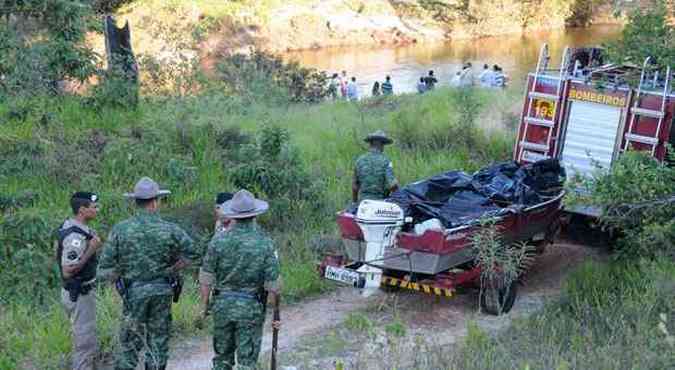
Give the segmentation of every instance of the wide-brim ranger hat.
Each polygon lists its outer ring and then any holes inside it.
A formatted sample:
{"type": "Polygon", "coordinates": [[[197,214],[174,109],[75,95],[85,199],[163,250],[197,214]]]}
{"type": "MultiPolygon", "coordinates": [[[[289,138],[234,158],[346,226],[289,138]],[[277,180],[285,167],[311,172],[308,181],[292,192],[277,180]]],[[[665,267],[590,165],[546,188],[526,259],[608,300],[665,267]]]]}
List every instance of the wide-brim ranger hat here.
{"type": "Polygon", "coordinates": [[[382,130],[378,130],[374,132],[369,134],[368,134],[364,140],[365,142],[379,141],[386,145],[387,144],[392,144],[393,140],[387,136],[387,134],[382,130]]]}
{"type": "Polygon", "coordinates": [[[152,199],[171,194],[170,190],[161,190],[158,185],[155,181],[148,177],[143,177],[138,181],[134,187],[133,193],[125,193],[124,196],[128,198],[139,199],[145,200],[152,199]]]}
{"type": "Polygon", "coordinates": [[[234,219],[251,218],[266,212],[269,208],[269,204],[262,200],[257,199],[248,191],[243,189],[234,194],[232,199],[222,204],[221,208],[221,212],[225,217],[234,219]]]}

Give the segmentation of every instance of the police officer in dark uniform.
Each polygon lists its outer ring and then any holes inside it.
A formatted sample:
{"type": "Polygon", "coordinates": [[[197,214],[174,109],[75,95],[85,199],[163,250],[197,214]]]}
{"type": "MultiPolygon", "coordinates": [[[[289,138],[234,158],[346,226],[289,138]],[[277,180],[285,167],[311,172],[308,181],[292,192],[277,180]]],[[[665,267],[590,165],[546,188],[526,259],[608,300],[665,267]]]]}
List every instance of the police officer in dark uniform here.
{"type": "Polygon", "coordinates": [[[94,287],[97,268],[97,253],[102,245],[101,241],[95,232],[87,224],[96,218],[98,211],[98,196],[90,192],[77,192],[72,195],[70,202],[73,213],[73,217],[66,220],[59,228],[56,249],[63,284],[62,295],[62,303],[72,324],[73,343],[72,368],[76,370],[88,370],[93,369],[95,365],[94,361],[97,350],[96,325],[96,303],[94,287]]]}

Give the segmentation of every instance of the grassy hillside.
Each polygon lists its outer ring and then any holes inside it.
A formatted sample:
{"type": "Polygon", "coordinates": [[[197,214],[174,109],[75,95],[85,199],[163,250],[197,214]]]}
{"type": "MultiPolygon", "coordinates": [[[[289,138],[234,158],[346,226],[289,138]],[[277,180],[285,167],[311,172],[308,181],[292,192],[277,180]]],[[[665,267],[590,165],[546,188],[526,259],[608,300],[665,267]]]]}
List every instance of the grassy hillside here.
{"type": "MultiPolygon", "coordinates": [[[[240,98],[218,94],[174,100],[147,100],[135,110],[99,109],[87,105],[88,100],[77,98],[11,99],[0,104],[3,128],[0,134],[0,208],[0,253],[5,261],[0,280],[0,330],[5,334],[0,341],[0,368],[58,368],[70,349],[67,321],[58,302],[58,281],[52,254],[51,233],[68,214],[68,197],[74,190],[89,189],[101,193],[101,212],[93,227],[105,236],[113,224],[132,214],[133,206],[121,196],[142,176],[150,176],[174,192],[164,204],[163,216],[181,224],[203,248],[211,233],[213,200],[217,192],[236,190],[235,182],[245,181],[250,168],[265,168],[264,178],[271,183],[261,182],[251,190],[272,201],[272,211],[260,220],[273,235],[281,255],[285,300],[294,300],[329,289],[315,274],[315,264],[321,251],[338,243],[333,214],[349,203],[353,159],[366,149],[362,137],[380,127],[391,133],[398,142],[386,151],[402,184],[450,169],[474,170],[490,162],[510,157],[513,136],[498,118],[520,97],[499,91],[464,92],[441,90],[421,96],[398,96],[391,99],[369,100],[357,104],[341,102],[312,105],[272,105],[243,103],[240,98]],[[281,137],[279,158],[266,161],[263,151],[281,137]],[[489,116],[492,130],[479,128],[489,116]],[[308,189],[296,189],[299,183],[308,189]]],[[[120,305],[115,292],[101,286],[98,323],[103,352],[113,351],[120,305]]],[[[193,324],[199,313],[194,270],[185,296],[173,310],[178,334],[199,333],[193,324]]]]}

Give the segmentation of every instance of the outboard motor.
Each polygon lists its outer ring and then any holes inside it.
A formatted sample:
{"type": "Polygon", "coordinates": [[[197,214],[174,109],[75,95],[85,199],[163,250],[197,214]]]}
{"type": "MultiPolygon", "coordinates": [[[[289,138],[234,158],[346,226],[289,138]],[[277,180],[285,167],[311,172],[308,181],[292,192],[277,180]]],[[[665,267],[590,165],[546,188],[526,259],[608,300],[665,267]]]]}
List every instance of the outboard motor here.
{"type": "Polygon", "coordinates": [[[382,266],[384,265],[385,249],[394,245],[396,236],[404,223],[404,214],[402,210],[398,205],[382,201],[365,200],[360,203],[355,220],[362,231],[366,245],[364,257],[364,265],[360,267],[357,271],[365,277],[365,283],[362,292],[362,296],[368,296],[374,293],[379,288],[382,276],[382,266]]]}

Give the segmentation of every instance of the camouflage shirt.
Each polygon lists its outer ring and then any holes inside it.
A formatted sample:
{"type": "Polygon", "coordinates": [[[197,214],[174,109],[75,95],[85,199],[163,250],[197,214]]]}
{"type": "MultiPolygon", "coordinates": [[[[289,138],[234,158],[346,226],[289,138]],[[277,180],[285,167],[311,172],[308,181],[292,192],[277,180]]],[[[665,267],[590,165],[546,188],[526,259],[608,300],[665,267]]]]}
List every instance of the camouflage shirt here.
{"type": "Polygon", "coordinates": [[[386,198],[389,189],[398,184],[393,172],[393,167],[391,161],[382,153],[376,150],[371,150],[367,153],[362,155],[357,159],[356,163],[354,176],[356,181],[359,185],[359,201],[365,199],[380,200],[386,198]]]}
{"type": "Polygon", "coordinates": [[[221,290],[235,291],[255,294],[267,283],[275,281],[279,278],[279,264],[274,247],[273,241],[253,222],[243,222],[239,221],[230,228],[228,232],[217,234],[209,244],[207,252],[203,260],[201,271],[202,276],[210,275],[214,288],[221,290]]]}
{"type": "Polygon", "coordinates": [[[264,234],[254,222],[243,222],[239,221],[232,226],[228,232],[219,234],[209,243],[208,251],[204,257],[200,273],[200,282],[209,284],[222,293],[215,297],[213,309],[214,315],[219,316],[224,315],[229,321],[248,322],[257,322],[263,318],[263,305],[258,300],[239,296],[234,296],[228,292],[242,293],[252,297],[262,289],[275,285],[279,276],[279,264],[272,240],[264,234]]]}
{"type": "MultiPolygon", "coordinates": [[[[114,226],[104,245],[102,255],[99,262],[98,275],[103,278],[109,278],[113,276],[119,276],[131,282],[146,282],[169,277],[171,273],[171,267],[182,258],[189,261],[197,259],[198,255],[194,247],[192,239],[178,226],[161,219],[157,213],[139,209],[136,215],[114,226]]],[[[164,286],[154,293],[158,294],[171,294],[164,286]]]]}

